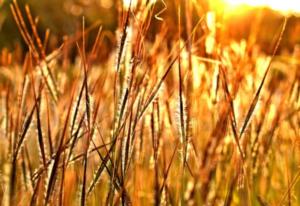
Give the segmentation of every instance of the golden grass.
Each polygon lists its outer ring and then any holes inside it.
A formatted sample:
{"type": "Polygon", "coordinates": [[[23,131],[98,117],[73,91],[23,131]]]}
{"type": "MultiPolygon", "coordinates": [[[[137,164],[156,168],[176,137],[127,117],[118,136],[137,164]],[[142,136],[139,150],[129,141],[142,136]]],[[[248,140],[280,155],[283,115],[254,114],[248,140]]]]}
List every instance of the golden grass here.
{"type": "Polygon", "coordinates": [[[67,40],[52,53],[46,54],[47,43],[50,34],[48,30],[45,40],[40,39],[30,8],[26,6],[26,17],[29,21],[29,28],[15,0],[11,9],[28,49],[23,66],[12,63],[12,56],[5,51],[1,54],[0,83],[0,124],[1,128],[0,171],[0,200],[3,205],[231,205],[300,205],[299,165],[300,161],[300,127],[299,65],[290,62],[283,64],[275,55],[278,50],[285,27],[286,19],[276,35],[277,42],[270,57],[255,52],[255,48],[242,41],[223,45],[216,39],[213,20],[208,25],[209,31],[199,38],[199,31],[206,23],[205,13],[194,24],[189,14],[193,6],[187,0],[185,7],[185,23],[181,22],[182,8],[178,5],[178,27],[173,39],[166,39],[168,27],[161,16],[167,8],[167,4],[156,14],[156,1],[142,1],[131,9],[130,5],[120,13],[119,41],[117,50],[112,48],[111,57],[101,64],[94,63],[101,50],[105,31],[100,27],[92,49],[86,46],[86,31],[84,18],[82,32],[75,39],[67,40]],[[62,67],[65,59],[64,48],[75,41],[78,53],[77,61],[71,67],[62,67]],[[161,21],[161,29],[152,43],[146,39],[152,21],[161,21]],[[204,51],[209,46],[209,54],[204,51]],[[182,39],[183,32],[187,38],[182,39]]]}

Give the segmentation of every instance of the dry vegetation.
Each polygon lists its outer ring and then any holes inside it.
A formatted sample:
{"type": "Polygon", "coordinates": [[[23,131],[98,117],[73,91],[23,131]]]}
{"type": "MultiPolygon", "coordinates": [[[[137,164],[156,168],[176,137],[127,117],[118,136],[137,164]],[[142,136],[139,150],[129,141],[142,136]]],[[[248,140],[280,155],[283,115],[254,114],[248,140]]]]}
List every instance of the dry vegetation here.
{"type": "Polygon", "coordinates": [[[186,205],[300,205],[300,152],[300,112],[300,73],[296,54],[284,64],[275,56],[285,27],[285,20],[274,36],[276,42],[273,47],[273,55],[267,56],[257,51],[256,47],[245,41],[226,44],[218,43],[216,26],[213,13],[203,14],[195,23],[189,14],[193,6],[189,1],[177,9],[177,28],[173,28],[173,39],[167,38],[170,29],[161,16],[165,10],[156,10],[155,1],[139,1],[138,5],[120,9],[119,27],[117,32],[118,48],[110,47],[111,55],[104,63],[96,64],[97,55],[103,51],[102,43],[106,37],[100,26],[92,47],[85,46],[88,33],[83,20],[81,34],[67,40],[55,50],[47,52],[48,31],[43,40],[39,36],[36,25],[38,21],[31,14],[29,7],[20,9],[15,1],[10,7],[21,34],[28,48],[23,65],[14,64],[13,55],[3,51],[1,56],[0,81],[1,100],[0,105],[0,186],[1,205],[186,205]],[[67,49],[71,44],[76,46],[78,56],[74,64],[65,66],[69,59],[67,49]],[[152,43],[146,37],[153,22],[161,25],[152,43]],[[181,22],[183,13],[186,19],[181,22]],[[205,32],[199,33],[204,28],[205,32]]]}

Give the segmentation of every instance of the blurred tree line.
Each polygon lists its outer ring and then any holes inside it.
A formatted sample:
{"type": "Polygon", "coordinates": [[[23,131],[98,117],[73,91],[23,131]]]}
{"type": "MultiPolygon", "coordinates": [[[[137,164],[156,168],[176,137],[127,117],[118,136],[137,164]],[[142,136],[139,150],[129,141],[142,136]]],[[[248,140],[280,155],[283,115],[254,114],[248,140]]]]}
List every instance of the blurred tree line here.
{"type": "MultiPolygon", "coordinates": [[[[19,6],[25,15],[24,7],[26,3],[29,5],[34,17],[39,17],[38,28],[42,37],[46,29],[50,29],[52,35],[59,37],[63,37],[65,35],[72,35],[81,28],[82,16],[85,16],[86,25],[90,25],[98,21],[106,30],[114,30],[117,26],[117,13],[116,4],[110,0],[18,0],[19,6]]],[[[12,49],[16,43],[21,43],[21,37],[10,10],[10,5],[13,0],[0,0],[0,48],[7,47],[12,49]]]]}

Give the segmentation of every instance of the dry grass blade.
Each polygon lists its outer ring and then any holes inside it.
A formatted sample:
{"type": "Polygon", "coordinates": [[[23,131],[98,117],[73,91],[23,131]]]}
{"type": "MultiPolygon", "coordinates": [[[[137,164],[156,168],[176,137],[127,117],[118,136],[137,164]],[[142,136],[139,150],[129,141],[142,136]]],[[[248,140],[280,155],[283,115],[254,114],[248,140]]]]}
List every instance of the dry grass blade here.
{"type": "Polygon", "coordinates": [[[124,50],[126,42],[127,34],[127,30],[129,25],[129,21],[131,6],[132,0],[130,0],[129,6],[127,12],[126,10],[125,21],[123,27],[122,34],[121,36],[119,48],[117,56],[117,72],[119,72],[120,68],[120,66],[124,50]]]}
{"type": "Polygon", "coordinates": [[[288,186],[288,189],[287,190],[282,197],[279,202],[278,205],[279,206],[283,205],[284,202],[287,197],[290,193],[292,189],[296,184],[299,181],[300,177],[300,170],[298,170],[298,171],[288,186]]]}
{"type": "Polygon", "coordinates": [[[28,5],[25,5],[25,10],[31,27],[34,37],[34,38],[36,41],[40,54],[44,60],[46,57],[45,51],[41,40],[38,34],[37,30],[36,25],[31,14],[31,13],[30,9],[28,5]]]}
{"type": "MultiPolygon", "coordinates": [[[[186,129],[187,123],[185,122],[187,118],[184,106],[183,93],[183,88],[182,72],[181,63],[181,51],[180,46],[179,44],[179,48],[178,67],[179,87],[179,106],[180,124],[180,128],[181,140],[184,146],[183,157],[183,168],[185,167],[187,159],[187,144],[186,129]]],[[[181,21],[180,23],[181,17],[181,11],[179,6],[178,13],[178,17],[179,25],[178,27],[179,39],[180,41],[181,29],[181,21]]]]}
{"type": "Polygon", "coordinates": [[[115,139],[119,132],[121,128],[122,123],[122,119],[125,111],[125,107],[128,100],[129,91],[128,88],[126,88],[122,102],[120,106],[121,106],[119,112],[118,110],[119,115],[117,117],[117,124],[115,129],[116,133],[115,131],[113,139],[115,139]]]}
{"type": "MultiPolygon", "coordinates": [[[[31,111],[25,120],[23,127],[23,130],[19,136],[19,139],[16,144],[15,150],[12,157],[12,164],[10,176],[10,182],[9,186],[10,190],[9,192],[10,200],[10,204],[14,204],[15,192],[15,185],[17,168],[17,160],[19,153],[24,141],[29,128],[32,121],[33,116],[36,106],[37,102],[35,102],[35,104],[31,110],[31,111]]],[[[39,97],[40,99],[40,96],[39,97]]]]}
{"type": "MultiPolygon", "coordinates": [[[[109,171],[111,170],[107,169],[110,167],[107,165],[109,160],[111,159],[110,156],[116,144],[117,140],[118,139],[114,139],[111,145],[111,146],[107,152],[107,153],[104,158],[101,155],[101,159],[102,161],[99,167],[96,171],[93,178],[92,182],[90,184],[89,188],[87,192],[87,195],[92,192],[98,181],[102,173],[105,168],[109,171]]],[[[119,189],[119,185],[115,183],[114,183],[117,189],[118,187],[119,189]]],[[[111,173],[108,174],[112,175],[111,173]]]]}
{"type": "Polygon", "coordinates": [[[16,147],[14,156],[17,158],[18,155],[25,138],[26,135],[32,121],[33,115],[35,110],[35,106],[34,105],[30,112],[28,116],[25,118],[24,122],[23,129],[20,135],[19,140],[16,147]]]}
{"type": "Polygon", "coordinates": [[[81,206],[85,206],[86,204],[86,182],[87,174],[88,154],[88,150],[90,142],[91,134],[91,128],[90,115],[91,115],[89,92],[88,85],[87,66],[86,62],[85,45],[85,39],[84,35],[85,31],[85,21],[83,16],[82,33],[83,33],[82,44],[82,51],[81,53],[78,44],[77,45],[80,54],[82,59],[82,63],[84,71],[84,79],[85,97],[86,109],[87,127],[88,131],[86,135],[85,150],[85,155],[83,161],[83,178],[81,194],[81,206]]]}
{"type": "Polygon", "coordinates": [[[269,206],[269,205],[262,197],[258,195],[257,198],[258,201],[261,206],[269,206]]]}
{"type": "Polygon", "coordinates": [[[101,41],[102,27],[101,25],[98,30],[97,36],[94,43],[91,53],[91,59],[94,60],[92,59],[96,58],[97,53],[99,50],[100,45],[101,41]]]}
{"type": "Polygon", "coordinates": [[[162,184],[160,190],[160,195],[162,195],[164,189],[166,184],[170,169],[172,164],[174,160],[175,155],[177,151],[179,144],[179,142],[177,142],[171,157],[170,162],[168,165],[168,166],[165,172],[164,173],[163,183],[162,184]]]}
{"type": "Polygon", "coordinates": [[[34,59],[38,65],[38,67],[41,71],[42,75],[49,90],[55,102],[57,101],[58,95],[58,90],[51,71],[49,67],[48,57],[46,55],[43,48],[41,40],[37,32],[36,25],[32,17],[28,6],[26,6],[26,10],[27,14],[31,27],[33,31],[34,37],[37,43],[40,50],[41,55],[40,56],[39,52],[34,43],[34,41],[29,33],[20,9],[18,5],[17,0],[14,0],[12,4],[10,6],[14,19],[23,38],[25,42],[29,48],[34,58],[34,59]]]}
{"type": "Polygon", "coordinates": [[[59,205],[63,205],[64,193],[64,189],[65,175],[66,163],[65,165],[66,161],[65,160],[66,156],[64,152],[63,157],[63,161],[61,162],[63,162],[61,174],[61,181],[59,193],[60,193],[58,203],[59,201],[59,205]]]}
{"type": "Polygon", "coordinates": [[[68,109],[66,118],[64,126],[62,132],[59,142],[59,144],[56,153],[55,158],[53,161],[53,165],[51,169],[50,167],[50,171],[48,183],[46,187],[46,193],[44,203],[46,205],[49,203],[52,192],[55,185],[55,181],[57,176],[57,171],[59,164],[60,158],[62,153],[62,149],[64,141],[67,128],[70,115],[71,111],[74,94],[74,92],[72,92],[72,96],[70,102],[69,108],[68,109]]]}
{"type": "MultiPolygon", "coordinates": [[[[73,135],[73,132],[70,138],[71,143],[70,143],[68,155],[67,160],[67,166],[69,162],[73,153],[73,150],[79,137],[80,130],[82,126],[83,124],[84,126],[84,121],[85,119],[83,114],[78,124],[78,127],[74,133],[73,135]]],[[[72,132],[72,129],[71,130],[72,132]]]]}
{"type": "Polygon", "coordinates": [[[39,178],[37,181],[37,182],[34,189],[33,193],[31,197],[30,206],[34,206],[37,205],[38,193],[39,190],[41,186],[42,180],[42,178],[39,178]]]}
{"type": "Polygon", "coordinates": [[[233,100],[229,91],[228,86],[226,74],[223,67],[221,65],[220,69],[223,77],[224,84],[224,88],[227,100],[228,102],[229,100],[230,108],[230,117],[231,127],[234,135],[234,139],[237,145],[240,155],[243,160],[245,159],[245,154],[241,146],[237,130],[237,125],[236,120],[233,100]]]}
{"type": "Polygon", "coordinates": [[[87,157],[87,153],[86,153],[83,160],[83,170],[84,168],[83,175],[83,179],[81,193],[81,200],[80,205],[82,206],[86,205],[86,184],[87,168],[88,159],[87,157]]]}
{"type": "Polygon", "coordinates": [[[30,36],[25,23],[19,7],[16,0],[14,0],[12,4],[10,4],[10,7],[15,21],[22,36],[25,42],[30,49],[36,59],[40,58],[39,57],[38,53],[36,49],[33,41],[31,37],[30,36]]]}
{"type": "MultiPolygon", "coordinates": [[[[45,168],[46,164],[46,159],[45,146],[44,148],[45,143],[44,142],[42,129],[40,113],[40,98],[38,102],[38,100],[36,95],[34,85],[34,81],[32,77],[33,93],[35,98],[35,102],[36,116],[37,122],[38,138],[39,148],[41,153],[42,159],[42,161],[45,168]]],[[[41,93],[41,89],[40,87],[39,93],[41,93]]]]}
{"type": "MultiPolygon", "coordinates": [[[[152,103],[160,89],[164,81],[168,75],[172,68],[174,64],[175,64],[179,57],[179,54],[177,54],[175,58],[171,61],[167,68],[165,72],[158,82],[156,87],[153,90],[153,91],[147,99],[140,113],[140,117],[142,117],[144,113],[150,104],[152,103]]],[[[180,52],[186,47],[188,43],[194,35],[194,34],[196,31],[196,30],[202,21],[202,17],[201,20],[200,18],[194,28],[193,33],[192,31],[188,39],[185,43],[183,47],[181,49],[180,47],[180,52]]]]}
{"type": "Polygon", "coordinates": [[[52,156],[53,152],[54,152],[52,140],[51,126],[50,119],[50,112],[49,103],[48,96],[46,95],[47,111],[47,131],[48,129],[47,134],[48,138],[49,150],[49,156],[52,156]]]}
{"type": "Polygon", "coordinates": [[[276,53],[277,53],[279,47],[285,30],[287,22],[287,18],[284,18],[284,21],[275,47],[272,54],[271,59],[264,74],[260,84],[257,90],[254,98],[251,103],[248,111],[245,118],[244,123],[242,127],[240,132],[239,137],[241,139],[244,132],[247,127],[248,124],[254,111],[259,99],[260,95],[262,89],[268,74],[271,67],[272,62],[276,53]]]}

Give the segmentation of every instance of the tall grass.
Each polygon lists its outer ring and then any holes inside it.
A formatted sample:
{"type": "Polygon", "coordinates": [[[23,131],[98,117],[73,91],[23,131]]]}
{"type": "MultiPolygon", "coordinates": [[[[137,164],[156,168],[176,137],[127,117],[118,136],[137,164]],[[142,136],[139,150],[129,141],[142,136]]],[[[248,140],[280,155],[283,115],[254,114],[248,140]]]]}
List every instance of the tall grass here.
{"type": "Polygon", "coordinates": [[[128,8],[119,3],[120,26],[115,37],[119,42],[117,48],[111,47],[111,56],[103,63],[97,64],[97,57],[104,48],[102,44],[108,37],[107,32],[100,26],[92,47],[86,43],[92,28],[86,28],[84,17],[82,23],[82,30],[73,38],[64,38],[64,45],[58,45],[56,50],[48,52],[47,45],[50,33],[47,29],[44,40],[40,36],[37,27],[38,19],[32,16],[29,6],[23,11],[14,0],[11,11],[28,50],[25,56],[23,65],[13,64],[12,55],[2,52],[0,75],[0,124],[1,128],[0,171],[0,200],[2,205],[289,205],[300,205],[299,137],[300,132],[299,65],[287,62],[284,69],[277,55],[287,20],[285,20],[274,36],[276,43],[270,57],[261,53],[256,55],[253,47],[248,46],[245,41],[225,43],[218,40],[215,32],[220,32],[215,23],[209,22],[205,11],[200,15],[192,0],[178,5],[175,29],[166,23],[163,12],[168,12],[168,4],[163,1],[139,1],[136,5],[130,1],[128,8]],[[76,46],[78,55],[74,64],[65,67],[70,45],[76,46]],[[153,34],[152,23],[159,23],[159,30],[153,34]],[[175,32],[172,39],[167,35],[173,28],[175,32]],[[154,41],[149,41],[148,34],[155,36],[154,41]],[[197,10],[197,20],[192,16],[197,10]]]}

